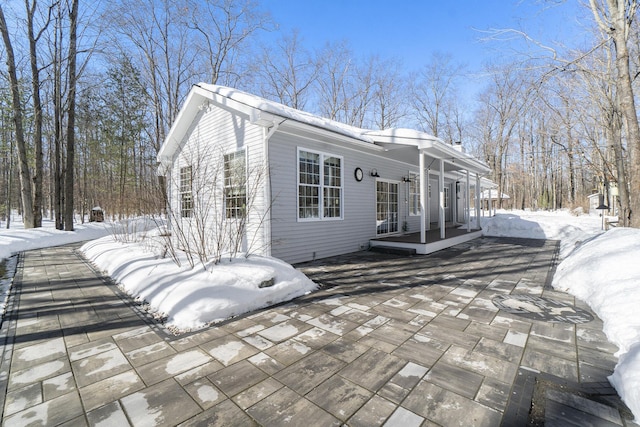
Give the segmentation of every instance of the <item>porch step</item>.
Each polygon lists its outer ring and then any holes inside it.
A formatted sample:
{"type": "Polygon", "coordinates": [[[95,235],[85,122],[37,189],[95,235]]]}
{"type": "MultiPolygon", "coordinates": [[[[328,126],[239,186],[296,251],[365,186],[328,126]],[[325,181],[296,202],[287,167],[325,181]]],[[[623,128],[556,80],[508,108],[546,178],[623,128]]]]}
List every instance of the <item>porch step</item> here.
{"type": "Polygon", "coordinates": [[[416,255],[417,252],[415,248],[406,248],[398,247],[386,246],[380,245],[382,246],[374,246],[370,248],[370,251],[387,254],[404,255],[416,255]]]}

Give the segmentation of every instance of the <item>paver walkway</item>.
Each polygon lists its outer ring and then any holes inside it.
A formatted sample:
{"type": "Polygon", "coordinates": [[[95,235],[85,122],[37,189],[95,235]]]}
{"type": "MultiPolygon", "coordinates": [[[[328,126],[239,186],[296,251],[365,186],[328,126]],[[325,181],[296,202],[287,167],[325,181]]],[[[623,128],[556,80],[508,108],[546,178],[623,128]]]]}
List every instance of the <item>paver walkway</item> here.
{"type": "Polygon", "coordinates": [[[145,316],[112,285],[99,276],[74,252],[74,245],[25,252],[21,258],[1,336],[3,341],[0,374],[3,425],[181,425],[294,425],[404,426],[585,425],[616,426],[629,424],[630,415],[606,380],[615,366],[614,347],[606,342],[599,319],[583,324],[555,323],[510,314],[495,307],[493,297],[510,294],[542,296],[590,310],[571,296],[545,288],[557,249],[553,242],[482,238],[428,256],[406,257],[363,252],[297,266],[322,286],[322,290],[290,303],[252,313],[248,316],[176,338],[145,316]]]}

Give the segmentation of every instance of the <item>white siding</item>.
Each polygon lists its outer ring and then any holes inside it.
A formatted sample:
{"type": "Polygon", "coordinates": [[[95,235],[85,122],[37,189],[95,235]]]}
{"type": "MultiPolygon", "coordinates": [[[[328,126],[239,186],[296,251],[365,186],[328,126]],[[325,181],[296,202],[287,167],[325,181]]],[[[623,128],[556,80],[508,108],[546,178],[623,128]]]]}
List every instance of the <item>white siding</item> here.
{"type": "Polygon", "coordinates": [[[408,221],[409,231],[419,231],[419,217],[409,217],[407,209],[407,184],[402,182],[402,177],[407,175],[412,168],[407,164],[383,158],[384,153],[376,154],[375,149],[369,150],[365,147],[340,142],[320,141],[277,131],[270,139],[269,154],[273,202],[272,207],[272,255],[291,263],[301,262],[341,254],[353,252],[368,248],[369,240],[376,237],[376,210],[375,178],[370,176],[371,169],[375,168],[382,179],[394,180],[399,182],[400,201],[399,206],[400,232],[404,221],[408,221]],[[343,220],[297,221],[297,148],[303,148],[340,156],[344,158],[343,171],[343,220]],[[364,178],[360,183],[355,180],[354,171],[358,166],[364,171],[364,178]]]}
{"type": "MultiPolygon", "coordinates": [[[[194,203],[195,209],[200,209],[200,214],[208,212],[207,224],[215,225],[215,218],[224,218],[222,185],[223,181],[223,155],[245,148],[249,178],[248,186],[252,188],[252,180],[256,179],[264,164],[263,128],[250,123],[247,116],[212,105],[197,116],[185,136],[173,161],[173,166],[167,181],[171,204],[178,217],[173,219],[182,224],[184,230],[189,229],[188,225],[196,220],[179,218],[180,201],[179,184],[179,173],[181,167],[192,165],[194,172],[194,203]]],[[[264,191],[260,190],[257,194],[254,206],[250,213],[246,236],[248,242],[256,241],[251,252],[263,254],[264,249],[261,219],[263,215],[264,203],[264,191]]],[[[207,239],[215,239],[216,233],[210,226],[207,239]]]]}

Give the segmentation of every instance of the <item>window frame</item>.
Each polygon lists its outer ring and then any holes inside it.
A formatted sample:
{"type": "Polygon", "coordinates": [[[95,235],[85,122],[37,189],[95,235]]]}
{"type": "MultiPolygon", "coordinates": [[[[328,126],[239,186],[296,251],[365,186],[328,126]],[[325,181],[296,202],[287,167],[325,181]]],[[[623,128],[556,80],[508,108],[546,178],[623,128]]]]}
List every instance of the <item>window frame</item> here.
{"type": "Polygon", "coordinates": [[[443,198],[443,206],[445,209],[450,207],[450,195],[451,191],[449,185],[445,185],[443,188],[444,197],[443,198]]]}
{"type": "Polygon", "coordinates": [[[418,172],[414,172],[410,171],[409,176],[408,188],[409,200],[408,206],[409,216],[421,216],[421,207],[420,200],[421,202],[420,185],[420,175],[418,172]],[[412,189],[415,189],[415,192],[412,192],[412,189]]]}
{"type": "Polygon", "coordinates": [[[233,220],[245,218],[248,214],[247,209],[248,166],[247,161],[248,157],[246,147],[241,149],[223,154],[223,197],[224,217],[228,220],[233,220]],[[231,162],[235,162],[242,152],[242,167],[244,172],[243,185],[234,185],[233,180],[235,173],[229,177],[227,173],[230,169],[226,166],[231,162]],[[240,206],[237,202],[237,200],[244,201],[240,206]],[[244,191],[238,191],[242,186],[244,191]]]}
{"type": "Polygon", "coordinates": [[[180,214],[180,218],[193,218],[194,214],[193,185],[193,165],[188,165],[179,168],[179,192],[180,214]]]}
{"type": "MultiPolygon", "coordinates": [[[[297,146],[296,155],[296,217],[298,222],[333,221],[339,221],[344,219],[344,157],[339,155],[329,153],[297,146]],[[318,156],[318,170],[317,183],[301,182],[301,162],[300,160],[302,152],[318,156]],[[315,193],[311,190],[311,196],[306,197],[317,197],[317,216],[305,217],[301,216],[301,205],[300,203],[302,186],[308,189],[316,189],[315,193]],[[339,174],[330,173],[328,175],[325,170],[325,162],[331,158],[339,159],[339,174]],[[326,199],[338,200],[339,216],[328,216],[326,209],[337,209],[333,207],[326,206],[326,199]],[[339,181],[339,185],[335,185],[335,181],[339,181]],[[335,195],[336,191],[340,194],[335,195]]],[[[331,171],[335,170],[335,166],[328,165],[331,171]]],[[[308,173],[308,171],[302,171],[308,173]]]]}

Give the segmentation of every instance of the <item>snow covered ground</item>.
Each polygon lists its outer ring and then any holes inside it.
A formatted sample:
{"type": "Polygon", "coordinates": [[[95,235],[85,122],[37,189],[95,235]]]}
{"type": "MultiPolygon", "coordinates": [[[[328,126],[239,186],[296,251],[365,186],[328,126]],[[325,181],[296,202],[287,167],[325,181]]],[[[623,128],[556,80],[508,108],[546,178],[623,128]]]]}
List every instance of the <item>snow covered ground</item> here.
{"type": "MultiPolygon", "coordinates": [[[[62,232],[53,229],[53,224],[47,222],[42,230],[0,229],[0,259],[19,251],[92,239],[82,247],[85,255],[101,269],[108,273],[132,297],[147,301],[150,307],[167,317],[167,323],[179,329],[190,329],[250,310],[280,302],[311,291],[316,287],[308,278],[287,264],[273,258],[257,257],[228,260],[214,266],[179,267],[170,260],[159,256],[153,232],[149,231],[145,241],[125,243],[114,237],[114,230],[129,228],[97,224],[78,225],[75,232],[62,232]],[[258,288],[259,284],[274,277],[274,287],[258,288]]],[[[587,215],[576,216],[566,212],[499,211],[495,217],[483,217],[481,221],[485,235],[528,238],[541,238],[561,240],[561,261],[552,284],[558,289],[568,292],[585,301],[604,322],[604,331],[610,341],[619,347],[619,361],[610,380],[634,414],[637,422],[640,418],[640,290],[640,229],[613,229],[605,233],[601,229],[601,218],[587,215]]],[[[147,227],[135,226],[138,232],[147,227]]]]}
{"type": "Polygon", "coordinates": [[[200,328],[207,324],[295,298],[316,289],[317,285],[292,266],[274,258],[253,255],[246,258],[225,258],[217,265],[197,265],[191,270],[185,256],[181,261],[181,268],[169,258],[162,258],[158,255],[162,250],[161,241],[149,235],[143,243],[120,243],[110,236],[86,243],[81,249],[87,258],[104,271],[130,295],[149,304],[151,311],[167,317],[166,322],[169,327],[183,331],[200,328]],[[260,287],[261,283],[272,281],[272,286],[260,287]]]}
{"type": "Polygon", "coordinates": [[[640,229],[615,228],[603,233],[601,217],[585,215],[574,216],[567,212],[545,212],[499,211],[495,217],[480,219],[485,235],[510,237],[541,238],[561,240],[560,258],[561,262],[556,271],[553,282],[554,288],[567,292],[586,302],[604,322],[604,331],[609,341],[618,346],[619,350],[616,354],[619,359],[610,381],[634,415],[636,424],[640,422],[640,229]]]}

